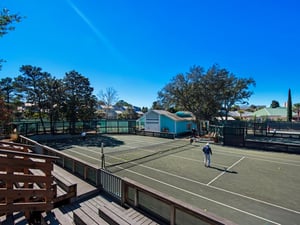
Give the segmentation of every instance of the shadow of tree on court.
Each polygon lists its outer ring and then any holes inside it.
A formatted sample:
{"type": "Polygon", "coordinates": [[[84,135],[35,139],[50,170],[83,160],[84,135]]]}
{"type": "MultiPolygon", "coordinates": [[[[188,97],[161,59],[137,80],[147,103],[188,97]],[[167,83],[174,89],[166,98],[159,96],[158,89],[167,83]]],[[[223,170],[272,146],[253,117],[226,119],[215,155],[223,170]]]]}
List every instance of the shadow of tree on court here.
{"type": "Polygon", "coordinates": [[[221,168],[213,166],[209,166],[211,167],[206,167],[208,168],[217,170],[221,172],[231,173],[234,174],[238,174],[238,172],[229,170],[226,169],[228,168],[221,168]]]}
{"type": "Polygon", "coordinates": [[[68,136],[67,138],[53,139],[49,141],[45,141],[44,145],[45,144],[50,147],[54,148],[61,151],[69,149],[74,148],[74,144],[75,145],[83,147],[98,147],[100,148],[102,146],[102,142],[104,147],[117,147],[125,144],[124,143],[124,142],[112,137],[97,134],[95,135],[88,135],[85,137],[79,136],[81,135],[68,136]]]}

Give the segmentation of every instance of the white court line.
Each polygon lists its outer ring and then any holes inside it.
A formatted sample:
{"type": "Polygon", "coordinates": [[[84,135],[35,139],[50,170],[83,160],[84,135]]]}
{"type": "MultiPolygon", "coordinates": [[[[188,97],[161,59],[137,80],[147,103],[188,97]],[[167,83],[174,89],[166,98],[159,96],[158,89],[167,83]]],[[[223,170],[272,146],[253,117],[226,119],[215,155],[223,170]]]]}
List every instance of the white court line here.
{"type": "MultiPolygon", "coordinates": [[[[275,158],[271,156],[265,156],[265,153],[268,153],[276,155],[281,152],[278,152],[266,151],[244,148],[237,148],[233,147],[231,148],[228,146],[217,145],[212,144],[212,147],[215,147],[215,152],[219,154],[223,154],[226,155],[226,153],[231,153],[235,155],[243,155],[248,156],[259,157],[273,159],[275,158]]],[[[299,160],[284,159],[278,158],[280,160],[284,160],[294,162],[299,162],[299,160]]],[[[201,145],[193,145],[196,147],[201,147],[201,145]]]]}
{"type": "MultiPolygon", "coordinates": [[[[277,208],[294,213],[299,214],[300,214],[300,212],[287,208],[271,203],[261,200],[257,199],[244,195],[234,192],[223,189],[218,187],[212,186],[211,185],[209,186],[207,184],[191,179],[184,177],[171,173],[158,169],[141,164],[133,162],[129,162],[121,158],[113,156],[108,156],[115,159],[121,160],[125,162],[133,164],[151,170],[161,173],[171,176],[194,183],[209,187],[210,188],[213,189],[217,190],[247,199],[250,200],[264,204],[277,208]]],[[[113,163],[108,163],[107,161],[107,164],[113,165],[113,163]]],[[[120,166],[115,166],[118,167],[122,167],[120,166]]]]}
{"type": "MultiPolygon", "coordinates": [[[[299,214],[300,214],[300,212],[298,211],[283,207],[283,206],[278,205],[261,200],[257,199],[244,195],[224,189],[217,187],[209,185],[209,186],[207,184],[191,179],[184,177],[171,173],[151,167],[147,166],[134,162],[130,162],[121,158],[109,155],[108,157],[116,159],[121,160],[124,162],[125,162],[139,166],[151,170],[171,176],[194,183],[209,187],[210,188],[234,195],[257,202],[271,206],[277,208],[294,213],[299,214]]],[[[98,158],[87,156],[87,154],[79,153],[74,150],[68,150],[92,159],[96,159],[97,160],[98,158]]],[[[127,171],[132,171],[124,168],[120,166],[115,166],[117,167],[127,171]]],[[[107,164],[113,165],[113,163],[105,162],[107,164]]],[[[96,152],[97,151],[89,150],[88,151],[96,152]]],[[[100,156],[99,158],[99,165],[100,163],[100,156]]],[[[83,149],[87,150],[86,148],[83,149]]]]}
{"type": "MultiPolygon", "coordinates": [[[[170,155],[171,157],[183,159],[196,162],[202,163],[203,161],[204,160],[199,160],[185,157],[174,155],[170,155]]],[[[72,145],[76,148],[84,149],[85,150],[90,149],[88,150],[93,152],[97,152],[97,151],[89,150],[91,149],[92,148],[87,147],[83,147],[75,145],[72,145]]],[[[139,149],[141,151],[149,152],[154,153],[158,152],[159,151],[155,151],[147,149],[139,149]]],[[[131,150],[138,149],[137,147],[132,147],[130,145],[128,149],[124,149],[124,151],[129,150],[131,150]]],[[[214,162],[213,164],[217,166],[226,167],[228,166],[221,164],[219,164],[214,162]]],[[[131,153],[125,153],[128,154],[136,154],[133,152],[131,153]]]]}
{"type": "MultiPolygon", "coordinates": [[[[190,158],[180,156],[174,155],[170,155],[171,157],[183,159],[196,162],[203,163],[203,160],[192,159],[190,158]]],[[[226,167],[226,165],[215,163],[213,164],[219,166],[223,167],[226,167]]],[[[142,151],[145,151],[154,153],[155,151],[150,150],[142,149],[142,151]]]]}
{"type": "MultiPolygon", "coordinates": [[[[280,164],[286,165],[295,166],[299,167],[300,165],[300,164],[296,164],[294,163],[299,163],[299,161],[286,159],[277,159],[280,161],[271,160],[270,157],[258,156],[254,156],[243,154],[237,153],[240,155],[238,156],[246,155],[246,156],[248,159],[257,160],[268,162],[280,164]],[[287,162],[284,162],[285,161],[287,162]]],[[[229,154],[232,152],[226,153],[214,152],[214,154],[219,154],[229,156],[235,156],[231,154],[236,154],[234,155],[238,154],[236,153],[229,154]]]]}
{"type": "Polygon", "coordinates": [[[223,172],[213,179],[208,183],[207,184],[208,186],[216,180],[227,172],[227,170],[229,170],[236,165],[242,161],[245,157],[243,157],[240,159],[228,168],[223,172]]]}
{"type": "MultiPolygon", "coordinates": [[[[204,161],[202,160],[200,160],[189,158],[176,155],[170,155],[170,157],[178,158],[187,160],[201,163],[204,161]]],[[[129,146],[129,148],[124,150],[130,150],[139,149],[141,151],[149,152],[154,153],[159,151],[155,151],[148,149],[142,149],[144,147],[148,147],[146,146],[139,147],[142,148],[140,149],[137,147],[135,147],[129,146]]],[[[223,167],[226,167],[226,165],[220,164],[214,162],[214,166],[215,165],[223,167]]],[[[191,145],[189,144],[185,145],[181,147],[189,147],[191,145]]],[[[179,147],[181,146],[173,146],[175,147],[179,147]]],[[[187,150],[192,150],[193,152],[193,149],[189,149],[187,150]]],[[[134,152],[130,154],[135,154],[134,152]]],[[[198,152],[202,154],[202,152],[198,152]]],[[[168,143],[170,143],[169,141],[168,143]]]]}
{"type": "Polygon", "coordinates": [[[129,169],[124,168],[120,166],[116,166],[119,168],[121,168],[121,169],[132,173],[143,177],[148,179],[159,183],[170,187],[178,190],[189,194],[206,200],[214,203],[231,209],[245,214],[259,219],[273,224],[280,225],[282,224],[276,222],[254,214],[237,208],[212,199],[206,197],[184,189],[178,187],[162,181],[156,179],[137,172],[133,171],[129,169]]]}
{"type": "MultiPolygon", "coordinates": [[[[247,156],[247,158],[257,160],[268,162],[276,163],[279,164],[295,166],[300,166],[300,164],[295,164],[292,162],[295,162],[296,163],[300,161],[285,159],[279,159],[280,161],[274,161],[274,159],[270,157],[262,156],[253,156],[251,153],[247,152],[240,153],[234,152],[230,150],[222,149],[223,152],[217,151],[216,150],[214,154],[226,155],[227,156],[236,157],[247,156]],[[282,162],[282,160],[288,161],[292,163],[284,162],[282,162]]],[[[130,145],[126,145],[125,148],[126,146],[128,147],[122,150],[132,150],[146,147],[148,146],[142,146],[138,147],[130,145]]],[[[199,162],[197,161],[202,162],[201,160],[190,159],[190,158],[180,156],[172,155],[171,156],[171,157],[180,158],[192,161],[199,162]]],[[[220,164],[219,164],[215,162],[214,165],[220,166],[222,167],[226,167],[226,165],[220,164]]],[[[149,150],[143,149],[139,149],[143,151],[156,152],[156,151],[149,150]]],[[[171,143],[174,141],[168,141],[166,142],[161,142],[163,143],[162,144],[171,143]]],[[[144,141],[136,141],[136,143],[144,143],[144,141]]],[[[76,146],[74,146],[82,149],[86,149],[84,147],[76,146]]],[[[192,151],[197,151],[200,149],[190,149],[192,151]]],[[[192,145],[194,146],[197,148],[198,148],[198,145],[192,145]]],[[[191,146],[189,145],[184,145],[187,146],[191,146]]],[[[157,143],[160,144],[161,144],[161,143],[157,143]]]]}
{"type": "MultiPolygon", "coordinates": [[[[236,157],[245,156],[250,159],[254,159],[271,162],[282,164],[284,164],[296,166],[300,166],[299,161],[300,160],[295,160],[278,158],[279,161],[274,160],[274,157],[262,156],[264,155],[251,154],[250,152],[246,152],[246,151],[241,153],[237,152],[235,152],[228,150],[223,149],[221,150],[222,151],[218,150],[213,153],[223,155],[236,157]],[[299,164],[294,164],[294,163],[298,163],[299,164]]],[[[270,153],[272,153],[271,151],[270,153]]],[[[274,153],[276,153],[275,151],[274,153]]]]}

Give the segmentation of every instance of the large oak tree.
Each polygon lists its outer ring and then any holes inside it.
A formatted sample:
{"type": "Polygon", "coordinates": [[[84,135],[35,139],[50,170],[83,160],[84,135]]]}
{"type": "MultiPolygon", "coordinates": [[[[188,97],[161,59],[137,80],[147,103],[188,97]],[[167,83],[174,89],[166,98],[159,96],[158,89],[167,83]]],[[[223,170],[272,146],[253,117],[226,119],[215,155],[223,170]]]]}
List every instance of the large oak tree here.
{"type": "Polygon", "coordinates": [[[158,92],[158,99],[165,109],[171,108],[175,108],[192,112],[195,116],[198,123],[202,120],[211,120],[216,116],[222,115],[223,111],[226,120],[227,118],[228,112],[233,105],[238,104],[246,104],[252,93],[249,89],[249,85],[255,85],[255,81],[251,78],[237,78],[234,74],[223,68],[221,68],[217,65],[214,65],[205,72],[204,68],[199,66],[194,66],[190,68],[190,71],[185,74],[181,73],[172,78],[170,82],[162,90],[158,92]]]}

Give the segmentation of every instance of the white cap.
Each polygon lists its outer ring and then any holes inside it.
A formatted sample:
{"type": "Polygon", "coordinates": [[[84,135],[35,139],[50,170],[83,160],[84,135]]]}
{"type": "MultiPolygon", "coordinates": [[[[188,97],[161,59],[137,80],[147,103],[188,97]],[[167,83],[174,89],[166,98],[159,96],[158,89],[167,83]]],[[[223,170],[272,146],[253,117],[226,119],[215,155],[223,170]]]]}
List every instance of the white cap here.
{"type": "Polygon", "coordinates": [[[209,146],[209,143],[206,143],[207,146],[209,146]]]}

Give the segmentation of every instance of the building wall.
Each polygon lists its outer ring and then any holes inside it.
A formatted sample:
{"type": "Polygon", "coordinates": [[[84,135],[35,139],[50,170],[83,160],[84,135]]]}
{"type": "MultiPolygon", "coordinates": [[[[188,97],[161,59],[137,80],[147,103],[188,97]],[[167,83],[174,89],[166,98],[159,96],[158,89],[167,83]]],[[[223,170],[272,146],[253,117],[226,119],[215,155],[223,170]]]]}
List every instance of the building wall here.
{"type": "Polygon", "coordinates": [[[183,133],[190,132],[194,126],[192,121],[178,121],[176,124],[177,134],[183,133]]]}
{"type": "Polygon", "coordinates": [[[162,115],[161,118],[161,130],[163,133],[164,129],[167,129],[169,131],[167,132],[179,134],[183,133],[190,132],[194,125],[192,121],[175,121],[168,117],[162,115]]]}
{"type": "Polygon", "coordinates": [[[145,116],[142,117],[137,120],[137,123],[138,129],[142,130],[140,129],[145,129],[145,116]]]}
{"type": "Polygon", "coordinates": [[[173,120],[170,118],[166,116],[162,115],[161,116],[161,121],[160,125],[161,130],[159,131],[164,132],[176,133],[175,132],[175,124],[174,120],[173,120]]]}
{"type": "Polygon", "coordinates": [[[138,120],[138,125],[139,123],[140,129],[144,124],[144,128],[146,131],[157,132],[165,132],[177,134],[183,134],[181,133],[191,132],[192,128],[196,128],[196,124],[192,121],[190,120],[186,120],[176,119],[163,114],[158,113],[153,111],[149,111],[151,112],[146,113],[143,117],[138,120]]]}

